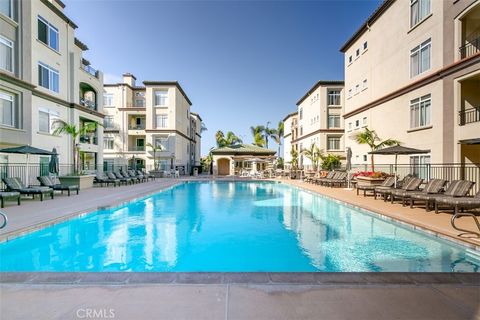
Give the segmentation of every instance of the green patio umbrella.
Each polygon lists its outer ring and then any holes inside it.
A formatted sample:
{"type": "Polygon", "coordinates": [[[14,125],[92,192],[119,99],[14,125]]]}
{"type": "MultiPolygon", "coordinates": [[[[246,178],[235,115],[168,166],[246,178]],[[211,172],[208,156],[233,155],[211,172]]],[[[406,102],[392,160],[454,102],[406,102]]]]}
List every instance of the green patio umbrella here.
{"type": "Polygon", "coordinates": [[[59,171],[59,162],[58,155],[56,149],[57,148],[53,148],[51,158],[49,164],[49,171],[50,173],[58,175],[59,171]]]}
{"type": "Polygon", "coordinates": [[[29,155],[51,155],[55,154],[53,152],[37,148],[28,145],[24,145],[24,146],[0,149],[0,153],[24,154],[26,155],[26,179],[25,183],[29,186],[29,155]]]}

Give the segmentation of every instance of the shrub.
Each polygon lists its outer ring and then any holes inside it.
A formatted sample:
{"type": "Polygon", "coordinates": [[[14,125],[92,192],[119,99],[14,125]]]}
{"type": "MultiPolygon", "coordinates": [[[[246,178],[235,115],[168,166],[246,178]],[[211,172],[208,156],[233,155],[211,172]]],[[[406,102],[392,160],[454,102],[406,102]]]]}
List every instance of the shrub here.
{"type": "Polygon", "coordinates": [[[323,161],[321,166],[323,170],[332,170],[341,166],[340,156],[329,154],[323,157],[323,161]]]}

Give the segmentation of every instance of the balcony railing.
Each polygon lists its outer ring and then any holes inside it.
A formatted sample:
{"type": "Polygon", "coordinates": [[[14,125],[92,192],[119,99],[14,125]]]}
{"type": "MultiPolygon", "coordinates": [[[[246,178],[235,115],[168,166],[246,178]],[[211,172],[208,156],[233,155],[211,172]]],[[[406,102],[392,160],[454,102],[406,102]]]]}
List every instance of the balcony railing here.
{"type": "Polygon", "coordinates": [[[98,70],[95,69],[89,65],[82,64],[82,69],[91,75],[97,78],[98,78],[98,70]]]}
{"type": "Polygon", "coordinates": [[[145,151],[145,146],[130,146],[128,150],[129,151],[139,152],[140,151],[145,151]]]}
{"type": "Polygon", "coordinates": [[[480,107],[478,108],[472,108],[459,111],[459,125],[462,126],[467,124],[476,122],[480,122],[480,107]]]}
{"type": "Polygon", "coordinates": [[[139,125],[129,125],[128,128],[130,130],[145,130],[146,126],[145,124],[141,124],[139,125]]]}
{"type": "Polygon", "coordinates": [[[97,136],[85,135],[81,135],[79,141],[80,139],[80,143],[91,144],[98,145],[98,141],[97,136]]]}
{"type": "Polygon", "coordinates": [[[459,48],[461,59],[463,59],[478,53],[480,52],[480,37],[478,37],[468,41],[468,43],[464,45],[459,48]]]}
{"type": "Polygon", "coordinates": [[[105,123],[104,121],[103,129],[104,127],[104,131],[118,131],[119,129],[119,125],[114,123],[107,123],[109,122],[105,123]]]}
{"type": "Polygon", "coordinates": [[[82,98],[80,98],[80,105],[81,105],[87,108],[94,110],[96,110],[96,103],[90,100],[82,98]]]}

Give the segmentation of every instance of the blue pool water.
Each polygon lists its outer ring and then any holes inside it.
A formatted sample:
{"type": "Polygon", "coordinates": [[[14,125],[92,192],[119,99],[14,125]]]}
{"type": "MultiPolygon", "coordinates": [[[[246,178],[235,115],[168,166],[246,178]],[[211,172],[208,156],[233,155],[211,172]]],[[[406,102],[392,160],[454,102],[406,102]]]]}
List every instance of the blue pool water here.
{"type": "Polygon", "coordinates": [[[420,233],[311,193],[279,183],[259,182],[197,182],[182,184],[170,189],[116,208],[99,211],[58,224],[0,244],[0,271],[246,271],[478,271],[480,263],[477,254],[457,245],[420,233]]]}

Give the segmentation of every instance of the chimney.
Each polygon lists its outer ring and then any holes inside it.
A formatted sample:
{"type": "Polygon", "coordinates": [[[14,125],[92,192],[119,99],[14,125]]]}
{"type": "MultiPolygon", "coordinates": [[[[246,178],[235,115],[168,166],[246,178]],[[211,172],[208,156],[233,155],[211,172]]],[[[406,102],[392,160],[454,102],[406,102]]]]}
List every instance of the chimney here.
{"type": "Polygon", "coordinates": [[[123,83],[126,84],[131,85],[129,86],[135,87],[135,82],[136,78],[133,74],[129,73],[125,73],[124,75],[123,73],[123,83]]]}

